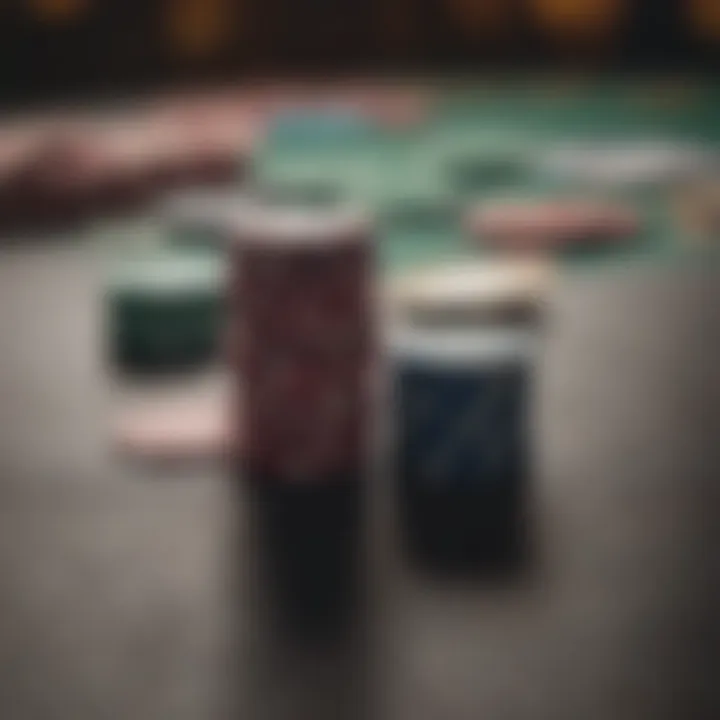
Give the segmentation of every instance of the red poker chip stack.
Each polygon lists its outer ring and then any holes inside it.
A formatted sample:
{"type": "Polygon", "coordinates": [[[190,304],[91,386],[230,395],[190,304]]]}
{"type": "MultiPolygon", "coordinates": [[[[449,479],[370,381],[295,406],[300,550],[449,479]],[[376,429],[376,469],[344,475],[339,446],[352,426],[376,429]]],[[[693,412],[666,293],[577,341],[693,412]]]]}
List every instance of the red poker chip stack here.
{"type": "Polygon", "coordinates": [[[244,465],[285,483],[316,483],[328,477],[356,474],[364,466],[374,345],[372,289],[372,233],[367,222],[357,214],[338,210],[282,210],[266,208],[248,211],[235,225],[232,295],[235,346],[234,361],[242,388],[242,435],[235,449],[244,465]]]}
{"type": "Polygon", "coordinates": [[[6,174],[6,200],[14,215],[11,219],[15,225],[44,226],[60,226],[81,220],[95,211],[96,191],[107,173],[104,159],[86,133],[82,133],[78,128],[51,128],[45,135],[37,138],[33,144],[6,174]]]}
{"type": "Polygon", "coordinates": [[[186,185],[204,186],[211,185],[224,185],[233,183],[242,177],[245,161],[249,153],[248,145],[244,143],[243,132],[238,123],[232,123],[220,118],[198,116],[190,116],[183,119],[178,127],[178,132],[182,138],[182,151],[177,157],[177,165],[182,183],[186,185]]]}
{"type": "Polygon", "coordinates": [[[162,191],[158,155],[165,147],[160,141],[162,134],[148,126],[147,122],[132,117],[104,127],[99,137],[98,144],[108,169],[97,190],[102,209],[114,212],[134,211],[146,207],[162,191]]]}
{"type": "Polygon", "coordinates": [[[4,128],[0,133],[0,232],[5,232],[15,229],[21,216],[18,200],[17,180],[20,169],[26,161],[36,141],[35,131],[14,127],[12,128],[4,128]]]}
{"type": "Polygon", "coordinates": [[[200,97],[194,98],[179,98],[165,103],[153,111],[150,116],[153,127],[161,129],[164,136],[159,146],[164,148],[160,165],[164,187],[175,187],[225,185],[233,183],[240,179],[253,144],[257,123],[242,112],[244,108],[230,98],[200,97]]]}
{"type": "Polygon", "coordinates": [[[527,201],[484,203],[470,211],[467,224],[471,236],[494,248],[515,251],[550,251],[566,249],[571,247],[618,243],[629,238],[638,231],[640,223],[636,212],[622,205],[598,201],[574,200],[552,200],[543,202],[527,201]]]}

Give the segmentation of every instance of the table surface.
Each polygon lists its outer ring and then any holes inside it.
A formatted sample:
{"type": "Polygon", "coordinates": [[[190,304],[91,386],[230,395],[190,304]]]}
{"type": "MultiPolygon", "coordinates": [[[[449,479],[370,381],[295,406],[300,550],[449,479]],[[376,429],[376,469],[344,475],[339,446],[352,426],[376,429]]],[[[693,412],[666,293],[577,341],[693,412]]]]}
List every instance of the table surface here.
{"type": "Polygon", "coordinates": [[[249,508],[234,480],[216,466],[152,470],[122,463],[107,452],[108,411],[125,393],[105,370],[102,355],[101,261],[90,245],[57,244],[9,249],[0,258],[0,332],[6,338],[0,372],[0,715],[9,720],[99,719],[208,720],[227,717],[309,719],[356,717],[406,719],[638,720],[716,718],[720,703],[715,667],[720,658],[720,622],[715,603],[720,573],[715,551],[720,538],[717,442],[720,414],[717,272],[704,268],[638,267],[564,278],[553,299],[536,393],[536,450],[531,555],[504,581],[426,577],[410,568],[401,551],[387,482],[370,482],[373,507],[368,533],[370,558],[365,606],[352,631],[317,644],[302,644],[280,633],[260,610],[253,562],[257,549],[245,531],[249,508]]]}

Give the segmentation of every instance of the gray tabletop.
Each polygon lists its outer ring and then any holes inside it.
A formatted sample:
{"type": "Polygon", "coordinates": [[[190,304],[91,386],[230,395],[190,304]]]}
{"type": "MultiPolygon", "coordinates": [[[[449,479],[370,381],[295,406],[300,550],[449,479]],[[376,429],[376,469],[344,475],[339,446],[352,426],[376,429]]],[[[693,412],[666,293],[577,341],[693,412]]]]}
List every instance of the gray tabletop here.
{"type": "Polygon", "coordinates": [[[426,720],[640,720],[717,718],[720,707],[715,665],[720,659],[720,620],[715,606],[720,572],[720,493],[717,450],[720,410],[717,272],[702,268],[617,270],[565,279],[556,292],[541,360],[535,407],[535,451],[530,560],[505,580],[433,579],[411,570],[400,548],[386,481],[371,482],[375,502],[369,523],[367,595],[360,616],[347,632],[310,645],[285,636],[263,614],[253,542],[244,529],[249,508],[235,482],[217,467],[149,470],[122,464],[107,451],[107,417],[122,393],[103,366],[101,291],[99,260],[89,248],[61,246],[5,250],[0,258],[0,592],[0,717],[10,720],[209,720],[225,717],[332,720],[350,717],[426,720]]]}

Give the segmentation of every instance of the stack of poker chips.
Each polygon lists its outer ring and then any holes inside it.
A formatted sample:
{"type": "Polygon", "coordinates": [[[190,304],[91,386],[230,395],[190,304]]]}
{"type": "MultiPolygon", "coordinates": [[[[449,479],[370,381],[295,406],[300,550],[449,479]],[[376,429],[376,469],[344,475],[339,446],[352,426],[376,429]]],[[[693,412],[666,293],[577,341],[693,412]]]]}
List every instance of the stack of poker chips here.
{"type": "Polygon", "coordinates": [[[362,213],[342,207],[302,208],[256,203],[247,203],[232,222],[230,310],[235,347],[233,362],[239,393],[237,428],[243,428],[233,448],[252,493],[256,494],[263,548],[270,550],[270,562],[283,610],[300,611],[303,622],[324,618],[346,606],[355,577],[360,522],[361,480],[366,464],[374,349],[373,256],[372,227],[362,213]]]}
{"type": "Polygon", "coordinates": [[[226,191],[201,189],[194,189],[175,193],[169,198],[161,202],[157,208],[158,214],[168,228],[171,246],[180,250],[194,250],[211,253],[224,249],[228,242],[226,225],[237,213],[240,206],[246,202],[248,195],[235,189],[226,191]]]}
{"type": "MultiPolygon", "coordinates": [[[[109,279],[107,293],[107,338],[109,342],[109,353],[113,366],[124,373],[140,374],[155,373],[170,373],[210,365],[219,352],[225,313],[225,269],[218,259],[210,256],[198,257],[155,251],[124,259],[115,267],[109,279]]],[[[152,231],[147,231],[151,240],[158,236],[152,231]]]]}
{"type": "Polygon", "coordinates": [[[391,293],[390,355],[394,373],[396,419],[395,430],[395,469],[398,480],[398,502],[409,550],[416,559],[432,565],[474,567],[515,559],[522,545],[524,495],[528,479],[530,400],[542,306],[552,276],[547,265],[527,262],[452,266],[419,273],[397,282],[391,293]]]}
{"type": "Polygon", "coordinates": [[[518,200],[483,202],[470,209],[466,222],[469,235],[487,247],[497,250],[516,252],[549,252],[585,248],[619,245],[636,235],[642,226],[637,212],[632,208],[617,202],[571,198],[532,201],[518,200]]]}
{"type": "Polygon", "coordinates": [[[650,139],[646,140],[575,142],[565,142],[550,148],[539,158],[538,169],[543,177],[580,187],[624,190],[673,186],[680,186],[701,178],[713,175],[718,162],[716,150],[691,142],[682,142],[650,139]]]}
{"type": "Polygon", "coordinates": [[[106,160],[94,146],[88,133],[81,134],[80,129],[57,125],[53,130],[37,131],[26,138],[18,137],[21,148],[8,158],[8,164],[4,166],[0,194],[0,224],[3,230],[61,230],[72,228],[89,215],[102,209],[101,187],[107,175],[108,167],[106,160]]]}

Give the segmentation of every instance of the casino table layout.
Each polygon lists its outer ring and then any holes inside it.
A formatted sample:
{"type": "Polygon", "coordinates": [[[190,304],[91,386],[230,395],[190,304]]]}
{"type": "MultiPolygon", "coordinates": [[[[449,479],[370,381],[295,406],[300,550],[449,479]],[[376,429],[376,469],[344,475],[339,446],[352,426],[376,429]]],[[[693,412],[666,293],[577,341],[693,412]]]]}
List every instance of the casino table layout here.
{"type": "MultiPolygon", "coordinates": [[[[568,141],[642,143],[650,141],[690,145],[709,150],[717,144],[720,127],[720,92],[712,84],[691,79],[660,82],[641,79],[614,80],[515,80],[478,83],[454,81],[432,85],[430,109],[426,118],[410,126],[331,134],[318,130],[314,137],[293,137],[291,132],[270,133],[255,155],[255,174],[261,183],[311,195],[332,192],[368,205],[378,218],[380,253],[384,268],[392,272],[444,259],[468,257],[482,252],[465,237],[461,226],[462,209],[474,200],[498,197],[541,198],[579,192],[576,183],[537,171],[536,161],[544,149],[568,141]]],[[[675,210],[674,197],[678,185],[659,184],[621,188],[604,186],[602,195],[618,198],[638,211],[642,229],[626,243],[607,249],[580,248],[558,257],[568,267],[598,267],[608,263],[641,259],[659,262],[679,260],[687,255],[687,231],[675,210]]],[[[587,193],[601,190],[586,185],[587,193]]]]}
{"type": "MultiPolygon", "coordinates": [[[[577,196],[614,201],[638,213],[638,231],[621,242],[584,244],[551,254],[556,266],[568,274],[641,264],[701,264],[716,256],[720,245],[714,218],[699,232],[681,209],[680,199],[696,191],[695,185],[680,182],[596,183],[542,170],[541,159],[548,150],[566,143],[617,143],[621,147],[647,148],[649,144],[699,150],[700,157],[711,156],[720,141],[720,86],[696,77],[672,78],[513,77],[481,81],[446,78],[420,84],[423,111],[417,117],[400,116],[387,122],[371,122],[356,109],[324,112],[300,106],[275,115],[262,140],[254,148],[249,179],[237,187],[239,194],[254,186],[284,200],[313,205],[344,199],[367,206],[376,220],[379,264],[385,280],[445,261],[491,258],[495,252],[469,237],[464,219],[473,202],[523,198],[531,200],[577,196]]],[[[202,277],[209,258],[222,262],[222,246],[190,228],[185,233],[157,223],[157,218],[96,225],[90,235],[109,252],[121,277],[127,264],[142,267],[136,260],[146,258],[153,270],[143,270],[144,297],[153,309],[157,298],[167,298],[167,275],[178,278],[175,266],[182,265],[190,287],[195,287],[191,258],[197,258],[197,274],[202,277]]],[[[134,298],[139,284],[129,275],[127,287],[118,291],[134,298]]],[[[130,335],[154,331],[148,323],[142,327],[133,320],[130,335]]],[[[183,283],[176,283],[178,308],[184,307],[183,283]]],[[[699,186],[714,182],[712,163],[699,186]]],[[[223,288],[219,282],[213,291],[219,299],[223,288]]],[[[119,288],[109,280],[111,292],[119,288]]]]}
{"type": "MultiPolygon", "coordinates": [[[[61,242],[0,248],[0,328],[5,341],[0,369],[0,659],[0,717],[10,720],[129,718],[136,720],[222,720],[231,717],[283,720],[393,719],[412,720],[511,718],[518,720],[717,720],[720,616],[717,611],[718,563],[709,549],[720,544],[717,366],[720,361],[717,269],[704,263],[637,263],[631,272],[565,273],[552,308],[551,340],[543,357],[537,404],[537,462],[527,557],[504,579],[427,577],[410,566],[401,550],[389,482],[371,477],[367,583],[356,624],[318,643],[301,643],[269,623],[265,607],[272,588],[257,566],[262,548],[251,531],[256,505],[227,471],[211,463],[155,468],[124,463],[109,451],[108,405],[146,395],[147,382],[128,388],[107,371],[99,337],[107,245],[118,255],[118,273],[129,256],[188,257],[198,249],[162,247],[155,229],[127,225],[119,234],[96,225],[91,243],[61,242]]],[[[650,91],[646,83],[606,89],[623,98],[607,104],[598,89],[541,85],[542,100],[499,87],[473,91],[447,83],[434,143],[401,132],[389,143],[328,153],[324,162],[287,151],[259,155],[259,171],[284,177],[299,166],[335,173],[381,204],[386,192],[443,194],[437,175],[424,172],[435,149],[462,137],[443,128],[484,127],[487,137],[529,127],[558,136],[579,124],[596,133],[599,109],[616,118],[610,125],[628,133],[627,117],[642,137],[664,122],[677,136],[714,140],[719,94],[705,87],[677,106],[677,92],[650,91]]],[[[426,234],[382,233],[383,265],[392,272],[468,251],[456,235],[435,230],[426,234]]],[[[661,229],[636,256],[677,259],[683,252],[668,221],[657,222],[661,229]]],[[[648,200],[660,215],[666,205],[656,198],[648,200]]]]}

